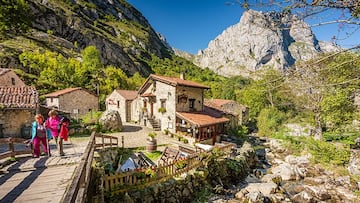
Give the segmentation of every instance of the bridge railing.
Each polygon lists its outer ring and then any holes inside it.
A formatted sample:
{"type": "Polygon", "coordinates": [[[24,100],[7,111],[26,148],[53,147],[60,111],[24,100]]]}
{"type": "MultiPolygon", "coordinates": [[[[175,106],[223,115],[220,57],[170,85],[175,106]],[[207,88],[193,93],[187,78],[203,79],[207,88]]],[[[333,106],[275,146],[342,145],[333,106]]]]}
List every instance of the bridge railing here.
{"type": "Polygon", "coordinates": [[[111,136],[99,134],[94,131],[91,135],[88,144],[82,157],[79,165],[74,173],[73,179],[64,196],[62,202],[70,203],[77,202],[81,203],[86,202],[88,190],[89,182],[90,184],[91,171],[92,167],[91,167],[94,154],[95,150],[100,147],[102,148],[109,147],[118,147],[118,138],[111,136]]]}
{"type": "Polygon", "coordinates": [[[18,155],[28,154],[32,154],[32,152],[33,148],[31,143],[27,144],[26,141],[28,141],[28,139],[18,138],[13,138],[9,137],[11,138],[1,138],[0,140],[0,144],[8,144],[9,147],[7,152],[0,153],[0,159],[8,158],[9,157],[14,158],[18,155]],[[17,150],[15,148],[15,144],[19,144],[25,146],[26,146],[27,149],[17,150]]]}

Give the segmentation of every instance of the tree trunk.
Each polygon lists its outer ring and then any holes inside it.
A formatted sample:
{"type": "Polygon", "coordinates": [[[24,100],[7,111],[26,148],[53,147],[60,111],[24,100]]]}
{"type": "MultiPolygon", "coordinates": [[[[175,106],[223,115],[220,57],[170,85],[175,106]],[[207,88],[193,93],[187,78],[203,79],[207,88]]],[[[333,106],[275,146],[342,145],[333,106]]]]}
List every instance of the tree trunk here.
{"type": "Polygon", "coordinates": [[[314,139],[317,140],[322,140],[322,133],[323,135],[322,129],[322,125],[321,120],[320,111],[314,111],[315,115],[315,126],[314,139]]]}

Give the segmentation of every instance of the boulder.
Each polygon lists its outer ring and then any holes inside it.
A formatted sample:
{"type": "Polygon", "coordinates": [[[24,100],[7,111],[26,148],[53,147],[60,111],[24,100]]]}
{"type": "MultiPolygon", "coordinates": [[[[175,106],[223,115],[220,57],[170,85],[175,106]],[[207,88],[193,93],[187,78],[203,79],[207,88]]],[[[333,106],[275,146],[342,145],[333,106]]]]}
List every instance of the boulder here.
{"type": "Polygon", "coordinates": [[[110,131],[121,131],[123,127],[120,115],[118,111],[112,110],[107,110],[105,111],[104,111],[100,119],[99,118],[99,122],[102,126],[102,129],[110,131]]]}

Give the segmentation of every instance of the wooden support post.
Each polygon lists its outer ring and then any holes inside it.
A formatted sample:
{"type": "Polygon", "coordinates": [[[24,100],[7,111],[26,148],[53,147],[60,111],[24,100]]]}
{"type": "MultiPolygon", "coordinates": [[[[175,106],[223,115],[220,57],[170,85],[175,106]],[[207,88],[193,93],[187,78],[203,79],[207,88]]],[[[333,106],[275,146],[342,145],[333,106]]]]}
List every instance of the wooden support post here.
{"type": "Polygon", "coordinates": [[[124,136],[120,137],[122,138],[122,149],[124,149],[124,136]]]}
{"type": "Polygon", "coordinates": [[[15,152],[13,140],[12,138],[9,138],[9,150],[11,153],[11,158],[15,158],[15,152]]]}

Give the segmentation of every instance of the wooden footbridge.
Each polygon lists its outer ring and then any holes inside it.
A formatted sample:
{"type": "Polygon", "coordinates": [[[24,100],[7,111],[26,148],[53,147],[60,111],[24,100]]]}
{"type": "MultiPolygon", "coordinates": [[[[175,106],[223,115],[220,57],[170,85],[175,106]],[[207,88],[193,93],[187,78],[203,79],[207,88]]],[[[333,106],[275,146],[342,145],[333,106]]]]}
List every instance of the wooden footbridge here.
{"type": "Polygon", "coordinates": [[[30,156],[31,150],[23,147],[18,150],[20,144],[24,144],[22,139],[0,139],[0,144],[8,144],[8,150],[0,154],[0,160],[8,157],[13,160],[21,156],[28,155],[12,163],[2,163],[4,166],[0,170],[0,203],[17,202],[35,202],[39,203],[44,202],[85,202],[86,198],[86,189],[89,182],[90,170],[90,166],[94,150],[99,147],[118,146],[118,139],[115,137],[94,133],[92,133],[88,141],[74,146],[76,144],[65,144],[64,149],[66,156],[58,156],[54,149],[51,156],[42,156],[39,158],[33,158],[30,156]]]}

